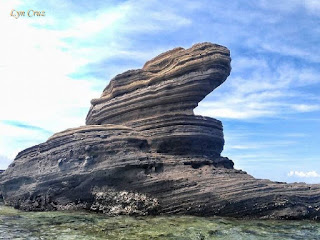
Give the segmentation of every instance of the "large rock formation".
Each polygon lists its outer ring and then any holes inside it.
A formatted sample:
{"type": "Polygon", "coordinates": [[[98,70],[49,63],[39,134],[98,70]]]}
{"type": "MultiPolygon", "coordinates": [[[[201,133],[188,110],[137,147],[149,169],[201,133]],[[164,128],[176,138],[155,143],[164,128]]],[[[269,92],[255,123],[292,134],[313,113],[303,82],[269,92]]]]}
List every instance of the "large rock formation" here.
{"type": "Polygon", "coordinates": [[[20,152],[8,169],[1,176],[1,193],[6,204],[25,210],[34,210],[86,209],[111,215],[124,214],[189,214],[209,216],[215,215],[241,217],[298,219],[306,218],[317,219],[320,215],[320,185],[288,184],[256,179],[242,171],[233,169],[233,161],[221,156],[224,143],[222,125],[219,120],[194,115],[193,110],[204,97],[226,80],[230,72],[230,55],[227,48],[209,43],[195,44],[189,49],[177,48],[162,54],[147,62],[142,69],[128,71],[112,79],[100,98],[92,100],[92,105],[86,120],[87,125],[57,133],[43,143],[20,152]]]}
{"type": "Polygon", "coordinates": [[[150,146],[155,152],[177,154],[181,155],[192,154],[207,155],[215,158],[219,156],[223,148],[224,142],[221,122],[215,119],[194,116],[193,110],[204,97],[226,80],[230,72],[230,54],[228,49],[222,46],[205,43],[195,45],[189,49],[177,48],[162,54],[147,62],[142,69],[128,71],[115,77],[105,89],[101,97],[91,101],[92,105],[86,120],[86,124],[120,124],[132,127],[148,138],[150,146]]]}

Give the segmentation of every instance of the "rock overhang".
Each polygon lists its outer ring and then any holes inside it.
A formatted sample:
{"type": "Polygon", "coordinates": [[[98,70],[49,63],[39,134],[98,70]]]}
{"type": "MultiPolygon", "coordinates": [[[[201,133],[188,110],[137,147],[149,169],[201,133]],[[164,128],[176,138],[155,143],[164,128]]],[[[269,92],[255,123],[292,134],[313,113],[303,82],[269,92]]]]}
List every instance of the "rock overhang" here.
{"type": "Polygon", "coordinates": [[[157,115],[172,113],[178,113],[193,114],[193,110],[204,97],[224,82],[229,75],[231,70],[230,64],[231,60],[229,50],[222,46],[210,43],[194,44],[190,49],[177,48],[159,55],[146,63],[142,69],[128,71],[113,78],[103,92],[100,98],[91,100],[92,105],[86,119],[88,125],[93,124],[122,123],[119,119],[116,121],[111,118],[115,115],[121,115],[124,120],[129,115],[113,111],[118,106],[129,105],[131,109],[125,109],[125,113],[129,111],[135,115],[132,120],[138,120],[140,114],[141,118],[151,117],[157,115]]]}

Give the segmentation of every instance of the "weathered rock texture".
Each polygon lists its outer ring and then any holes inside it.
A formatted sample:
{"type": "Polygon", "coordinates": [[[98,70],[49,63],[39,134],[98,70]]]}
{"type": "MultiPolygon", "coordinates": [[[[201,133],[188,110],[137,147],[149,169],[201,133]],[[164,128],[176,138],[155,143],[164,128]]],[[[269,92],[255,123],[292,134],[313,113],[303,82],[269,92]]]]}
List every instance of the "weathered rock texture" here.
{"type": "Polygon", "coordinates": [[[198,44],[189,49],[177,48],[162,54],[147,62],[142,69],[128,71],[115,77],[105,89],[101,97],[91,101],[92,105],[87,117],[86,124],[123,124],[127,125],[138,120],[144,120],[147,118],[168,115],[175,115],[180,114],[193,116],[193,110],[204,97],[226,80],[230,72],[230,54],[228,49],[220,45],[206,44],[198,44]]]}
{"type": "Polygon", "coordinates": [[[195,44],[189,49],[177,48],[162,54],[147,62],[142,69],[128,71],[112,79],[100,98],[92,100],[92,106],[87,117],[87,126],[71,129],[56,134],[43,143],[20,152],[14,161],[0,178],[2,196],[6,204],[25,210],[45,210],[86,209],[111,215],[126,214],[188,214],[210,216],[214,215],[251,218],[316,219],[320,216],[320,185],[288,184],[256,179],[242,171],[233,169],[233,161],[221,156],[224,143],[222,123],[215,119],[194,115],[193,110],[204,97],[226,80],[230,72],[230,56],[227,48],[209,43],[195,44]]]}

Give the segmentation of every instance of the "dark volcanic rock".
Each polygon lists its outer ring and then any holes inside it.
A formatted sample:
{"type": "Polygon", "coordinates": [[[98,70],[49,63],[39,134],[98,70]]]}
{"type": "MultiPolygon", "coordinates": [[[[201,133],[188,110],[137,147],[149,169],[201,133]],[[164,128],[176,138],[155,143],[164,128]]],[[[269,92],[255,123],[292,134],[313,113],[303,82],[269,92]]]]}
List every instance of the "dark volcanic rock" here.
{"type": "Polygon", "coordinates": [[[106,124],[106,123],[127,125],[138,120],[145,120],[146,118],[167,115],[167,119],[171,115],[181,114],[193,116],[193,110],[204,97],[226,80],[230,73],[230,54],[228,49],[219,45],[209,43],[195,44],[191,49],[177,48],[164,53],[147,62],[142,69],[136,70],[131,70],[116,76],[105,89],[101,97],[91,101],[92,105],[86,120],[86,124],[106,124]]]}
{"type": "Polygon", "coordinates": [[[220,121],[208,117],[194,116],[193,110],[204,97],[226,80],[230,73],[230,53],[228,49],[219,45],[209,43],[195,44],[189,49],[177,48],[164,53],[147,62],[142,69],[128,71],[115,77],[105,89],[101,97],[91,101],[92,105],[86,120],[86,124],[120,124],[133,127],[147,137],[152,149],[159,153],[168,153],[180,155],[197,154],[219,157],[224,145],[222,126],[220,121]]]}
{"type": "Polygon", "coordinates": [[[71,129],[56,134],[43,143],[20,152],[14,161],[0,178],[1,190],[5,203],[20,209],[33,211],[73,209],[86,209],[111,215],[126,214],[188,214],[208,216],[217,215],[223,216],[290,219],[317,219],[320,215],[320,185],[288,184],[256,179],[242,171],[233,169],[233,161],[220,155],[223,149],[224,142],[222,125],[219,120],[194,115],[193,110],[205,96],[225,81],[230,72],[230,58],[228,48],[209,43],[201,43],[187,49],[177,48],[162,54],[146,63],[142,69],[129,71],[115,77],[106,88],[100,98],[92,100],[92,106],[87,117],[87,126],[71,129]]]}
{"type": "MultiPolygon", "coordinates": [[[[0,186],[0,202],[4,201],[3,200],[2,191],[0,186]]],[[[0,170],[0,183],[1,181],[1,174],[4,173],[4,170],[0,170]]]]}

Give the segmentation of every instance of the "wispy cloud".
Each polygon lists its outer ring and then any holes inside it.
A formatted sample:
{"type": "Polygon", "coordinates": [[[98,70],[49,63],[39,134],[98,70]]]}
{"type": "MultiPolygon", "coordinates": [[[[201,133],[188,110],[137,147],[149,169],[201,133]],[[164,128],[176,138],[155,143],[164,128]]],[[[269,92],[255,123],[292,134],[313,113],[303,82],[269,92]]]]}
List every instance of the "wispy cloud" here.
{"type": "Polygon", "coordinates": [[[5,155],[0,155],[0,170],[5,170],[7,167],[13,160],[8,158],[9,157],[3,156],[5,155]]]}
{"type": "Polygon", "coordinates": [[[43,129],[38,127],[23,124],[17,123],[19,124],[7,124],[0,121],[0,155],[6,156],[10,159],[13,159],[19,151],[36,144],[38,144],[46,140],[50,136],[52,135],[52,132],[43,129]]]}
{"type": "Polygon", "coordinates": [[[319,1],[315,0],[302,0],[304,1],[296,0],[285,1],[267,0],[261,0],[259,1],[258,2],[259,6],[265,9],[274,10],[290,13],[301,10],[305,10],[309,12],[311,14],[319,14],[318,10],[320,10],[320,5],[319,1]],[[291,4],[286,4],[286,3],[290,3],[291,4]]]}
{"type": "Polygon", "coordinates": [[[18,121],[8,120],[2,120],[1,122],[4,124],[13,126],[26,129],[32,130],[39,131],[47,133],[52,134],[52,132],[47,130],[40,127],[29,125],[18,121]]]}
{"type": "MultiPolygon", "coordinates": [[[[239,145],[240,144],[228,144],[230,149],[261,149],[259,150],[266,149],[277,148],[289,147],[290,145],[294,145],[298,142],[291,140],[272,140],[266,141],[262,139],[263,140],[248,143],[239,145]]],[[[232,142],[234,142],[233,140],[232,142]]],[[[240,140],[239,142],[241,142],[240,140]]]]}
{"type": "Polygon", "coordinates": [[[304,2],[305,6],[307,9],[309,11],[314,14],[315,14],[319,15],[320,7],[320,2],[316,0],[305,0],[304,2]]]}
{"type": "Polygon", "coordinates": [[[265,59],[251,58],[240,58],[238,61],[237,57],[233,62],[235,73],[231,75],[226,84],[208,96],[205,100],[201,102],[196,110],[197,114],[223,118],[242,119],[259,118],[284,116],[290,114],[309,112],[315,112],[320,110],[320,101],[315,93],[314,94],[308,90],[306,91],[302,88],[316,86],[320,83],[320,71],[314,68],[298,66],[280,63],[268,63],[265,59]]]}
{"type": "Polygon", "coordinates": [[[304,104],[294,104],[290,105],[291,108],[299,112],[309,112],[316,111],[320,110],[320,105],[316,104],[312,104],[308,105],[304,104]]]}
{"type": "Polygon", "coordinates": [[[297,177],[306,178],[318,178],[320,177],[320,173],[319,175],[316,171],[310,171],[306,172],[300,171],[290,171],[288,174],[289,177],[293,177],[293,176],[297,177]]]}

